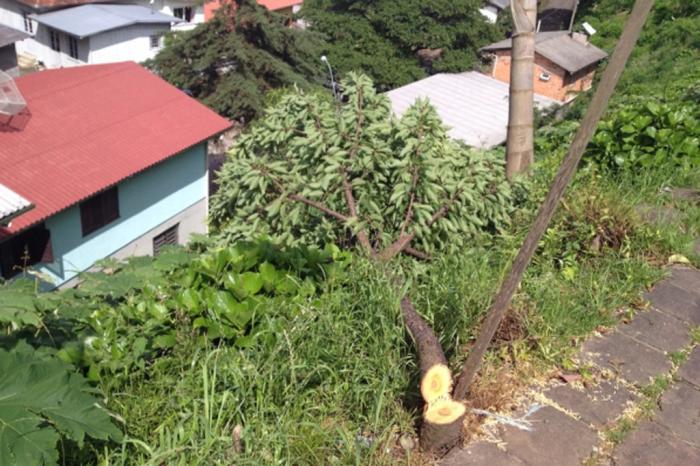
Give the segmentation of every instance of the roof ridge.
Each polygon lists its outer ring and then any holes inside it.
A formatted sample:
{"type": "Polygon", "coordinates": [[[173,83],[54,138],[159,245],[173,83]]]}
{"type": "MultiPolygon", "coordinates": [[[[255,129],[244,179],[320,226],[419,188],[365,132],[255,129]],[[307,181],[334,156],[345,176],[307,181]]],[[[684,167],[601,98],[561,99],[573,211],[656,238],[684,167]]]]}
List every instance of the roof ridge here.
{"type": "MultiPolygon", "coordinates": [[[[86,75],[72,83],[62,86],[58,88],[48,89],[44,92],[39,92],[35,94],[33,100],[37,97],[41,98],[58,90],[65,90],[70,89],[88,82],[103,78],[119,72],[122,72],[133,65],[145,71],[149,71],[132,61],[126,61],[122,62],[118,62],[105,64],[88,65],[88,67],[59,68],[40,71],[40,73],[48,73],[55,74],[63,72],[67,72],[80,71],[80,69],[87,70],[89,66],[96,67],[103,67],[106,71],[98,75],[86,75]]],[[[16,83],[22,81],[22,77],[15,80],[16,83]]],[[[29,76],[33,75],[25,75],[29,76]]]]}

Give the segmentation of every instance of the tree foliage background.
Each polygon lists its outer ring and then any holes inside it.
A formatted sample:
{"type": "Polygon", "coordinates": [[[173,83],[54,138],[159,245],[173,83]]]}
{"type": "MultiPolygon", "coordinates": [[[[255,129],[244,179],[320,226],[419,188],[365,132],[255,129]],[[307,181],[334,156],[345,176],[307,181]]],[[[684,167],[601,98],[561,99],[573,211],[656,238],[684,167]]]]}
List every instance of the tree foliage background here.
{"type": "Polygon", "coordinates": [[[189,92],[206,105],[228,118],[250,120],[256,116],[264,106],[266,92],[272,89],[295,85],[306,87],[321,84],[326,69],[319,60],[322,47],[320,35],[287,27],[285,17],[269,11],[254,0],[234,0],[221,6],[214,18],[190,31],[175,33],[167,37],[165,46],[154,59],[145,64],[173,85],[189,92]]]}
{"type": "Polygon", "coordinates": [[[481,232],[499,230],[508,224],[512,207],[511,187],[505,179],[502,158],[489,152],[472,150],[450,138],[433,107],[420,100],[400,118],[393,117],[387,96],[377,94],[369,77],[350,73],[343,83],[347,103],[337,103],[324,94],[296,91],[283,97],[246,133],[239,137],[220,173],[220,189],[211,202],[211,219],[228,241],[267,235],[288,244],[322,245],[331,242],[347,245],[353,239],[349,229],[364,229],[377,250],[386,248],[398,238],[413,234],[412,245],[427,254],[462,248],[481,232]],[[348,212],[345,177],[357,203],[357,217],[348,212]],[[344,223],[311,204],[315,202],[350,219],[344,223]],[[444,208],[444,214],[434,218],[444,208]]]}
{"type": "Polygon", "coordinates": [[[353,0],[305,0],[301,15],[310,22],[310,29],[324,34],[329,41],[328,56],[331,62],[340,72],[359,71],[368,74],[381,91],[409,83],[433,73],[466,71],[479,64],[478,49],[489,43],[502,38],[505,31],[504,26],[489,24],[478,10],[483,6],[483,0],[377,0],[373,1],[353,0]],[[417,52],[424,49],[443,49],[441,56],[433,61],[421,61],[417,52]]]}

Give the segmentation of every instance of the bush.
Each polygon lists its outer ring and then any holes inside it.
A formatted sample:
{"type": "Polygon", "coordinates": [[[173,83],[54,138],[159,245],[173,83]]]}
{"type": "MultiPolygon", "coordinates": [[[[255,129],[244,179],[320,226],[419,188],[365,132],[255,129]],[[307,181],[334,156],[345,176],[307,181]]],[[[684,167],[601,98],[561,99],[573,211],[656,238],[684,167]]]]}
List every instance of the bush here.
{"type": "Polygon", "coordinates": [[[633,169],[659,167],[680,167],[688,170],[694,167],[700,167],[700,113],[696,105],[673,102],[668,103],[655,101],[624,105],[600,124],[588,151],[588,155],[609,168],[618,169],[633,169]]]}

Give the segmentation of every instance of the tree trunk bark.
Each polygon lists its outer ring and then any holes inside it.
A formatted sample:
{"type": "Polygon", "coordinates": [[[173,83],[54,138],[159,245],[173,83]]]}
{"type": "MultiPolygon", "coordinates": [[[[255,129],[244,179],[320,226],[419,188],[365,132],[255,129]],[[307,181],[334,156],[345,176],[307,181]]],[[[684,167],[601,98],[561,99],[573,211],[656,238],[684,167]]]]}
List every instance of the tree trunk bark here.
{"type": "Polygon", "coordinates": [[[511,5],[514,29],[512,41],[510,79],[509,114],[506,149],[506,176],[511,180],[516,174],[526,172],[534,160],[534,138],[533,134],[534,110],[534,92],[533,88],[534,74],[535,42],[535,30],[537,11],[537,0],[512,0],[511,5]]]}
{"type": "Polygon", "coordinates": [[[409,298],[405,297],[401,301],[401,307],[404,318],[405,324],[414,340],[418,351],[421,370],[421,393],[425,404],[423,414],[423,421],[420,434],[420,443],[423,450],[440,456],[459,443],[462,437],[462,427],[466,410],[464,405],[451,399],[452,384],[452,376],[440,344],[433,330],[416,311],[409,298]]]}

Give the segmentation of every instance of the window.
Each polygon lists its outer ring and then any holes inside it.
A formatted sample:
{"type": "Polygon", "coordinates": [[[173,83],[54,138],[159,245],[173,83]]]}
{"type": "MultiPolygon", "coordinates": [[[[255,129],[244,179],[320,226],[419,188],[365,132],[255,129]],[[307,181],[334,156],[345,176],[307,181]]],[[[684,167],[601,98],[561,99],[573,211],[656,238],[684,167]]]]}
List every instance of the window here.
{"type": "Polygon", "coordinates": [[[179,8],[174,8],[173,11],[173,16],[184,20],[187,22],[191,22],[193,18],[193,8],[191,7],[183,7],[179,8]]]}
{"type": "Polygon", "coordinates": [[[31,18],[29,17],[30,13],[29,12],[25,12],[23,13],[24,27],[25,31],[31,34],[33,34],[33,22],[31,18]]]}
{"type": "Polygon", "coordinates": [[[178,244],[178,230],[179,224],[176,224],[153,238],[153,255],[156,256],[160,253],[163,247],[169,245],[174,245],[178,244]]]}
{"type": "Polygon", "coordinates": [[[27,267],[42,262],[46,263],[53,262],[53,257],[50,237],[50,233],[43,224],[26,230],[12,237],[8,240],[0,243],[0,274],[3,278],[8,279],[24,270],[27,267]]]}
{"type": "Polygon", "coordinates": [[[116,186],[96,195],[80,204],[80,212],[83,237],[86,236],[119,218],[118,190],[116,186]]]}
{"type": "Polygon", "coordinates": [[[71,36],[68,36],[69,52],[70,56],[75,59],[78,59],[78,42],[76,38],[71,36]]]}
{"type": "Polygon", "coordinates": [[[54,51],[60,52],[60,36],[58,32],[54,30],[49,30],[50,43],[51,47],[54,51]]]}
{"type": "Polygon", "coordinates": [[[150,38],[150,48],[153,49],[159,48],[161,45],[161,35],[151,35],[150,38]]]}

